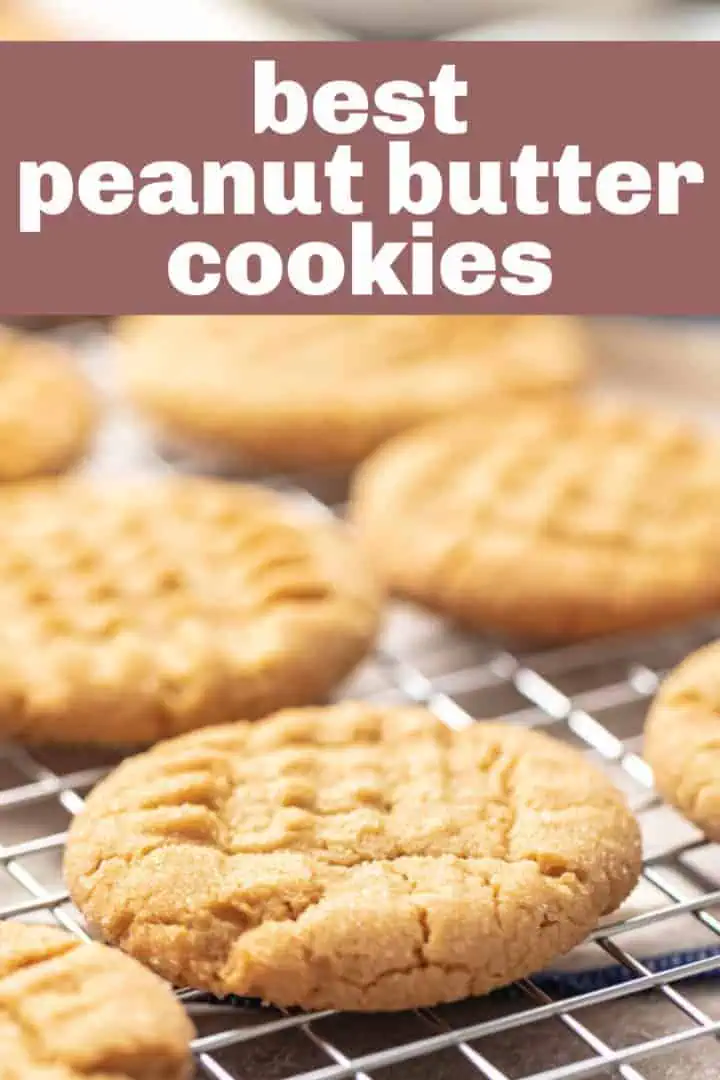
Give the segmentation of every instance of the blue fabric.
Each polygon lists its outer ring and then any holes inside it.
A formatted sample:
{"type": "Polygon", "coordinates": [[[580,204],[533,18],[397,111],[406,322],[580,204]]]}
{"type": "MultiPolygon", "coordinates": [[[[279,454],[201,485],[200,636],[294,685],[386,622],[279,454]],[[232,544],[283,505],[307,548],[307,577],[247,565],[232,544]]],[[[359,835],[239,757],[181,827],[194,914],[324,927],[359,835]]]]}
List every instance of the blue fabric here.
{"type": "MultiPolygon", "coordinates": [[[[594,970],[575,972],[561,972],[543,971],[532,976],[532,982],[554,998],[571,997],[592,992],[610,986],[624,984],[638,976],[620,963],[594,970]]],[[[706,972],[693,978],[703,981],[720,978],[720,946],[676,952],[651,959],[643,958],[641,962],[652,973],[664,972],[694,962],[714,957],[718,959],[717,969],[706,972]]],[[[260,1007],[258,999],[230,995],[222,1000],[224,1004],[240,1007],[260,1007]]],[[[495,993],[526,996],[520,987],[510,986],[499,990],[495,993]]],[[[211,995],[203,995],[201,1000],[211,1003],[219,1000],[211,995]]]]}
{"type": "MultiPolygon", "coordinates": [[[[573,995],[586,993],[609,986],[628,982],[638,976],[620,963],[591,971],[573,972],[541,972],[534,976],[532,981],[541,988],[556,995],[573,995]]],[[[677,967],[708,958],[717,957],[718,961],[717,969],[696,977],[702,979],[720,979],[720,946],[676,952],[651,959],[642,958],[642,964],[652,973],[669,971],[677,967]]]]}
{"type": "MultiPolygon", "coordinates": [[[[637,977],[634,973],[618,963],[594,970],[571,973],[545,971],[532,975],[532,982],[554,998],[571,997],[588,993],[610,986],[623,984],[637,977]]],[[[694,962],[713,957],[718,959],[718,969],[706,972],[693,978],[703,981],[720,978],[720,946],[676,952],[652,959],[643,958],[642,962],[650,973],[664,972],[694,962]]],[[[260,1005],[259,1000],[231,995],[220,1000],[225,1004],[241,1007],[255,1007],[260,1005]]],[[[499,990],[495,993],[527,996],[519,987],[510,986],[499,990]]],[[[208,995],[201,1000],[212,1002],[219,1000],[208,995]]]]}

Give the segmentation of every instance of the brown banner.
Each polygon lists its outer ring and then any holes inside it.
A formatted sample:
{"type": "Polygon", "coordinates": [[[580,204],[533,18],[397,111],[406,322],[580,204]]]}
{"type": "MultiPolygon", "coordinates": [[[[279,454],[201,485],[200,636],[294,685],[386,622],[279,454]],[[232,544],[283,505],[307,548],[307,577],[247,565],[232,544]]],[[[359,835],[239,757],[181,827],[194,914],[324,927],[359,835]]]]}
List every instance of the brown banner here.
{"type": "Polygon", "coordinates": [[[0,311],[5,315],[266,311],[288,312],[491,311],[674,314],[720,314],[715,268],[720,150],[711,120],[720,92],[720,44],[429,44],[186,44],[0,44],[0,99],[4,102],[0,155],[0,311]]]}

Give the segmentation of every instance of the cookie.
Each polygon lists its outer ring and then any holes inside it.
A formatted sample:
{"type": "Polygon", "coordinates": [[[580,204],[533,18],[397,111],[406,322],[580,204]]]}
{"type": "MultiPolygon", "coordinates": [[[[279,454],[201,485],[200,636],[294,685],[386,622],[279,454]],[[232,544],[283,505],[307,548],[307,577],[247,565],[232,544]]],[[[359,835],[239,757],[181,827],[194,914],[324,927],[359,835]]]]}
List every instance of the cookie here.
{"type": "Polygon", "coordinates": [[[578,753],[544,735],[493,722],[454,732],[421,709],[379,709],[348,702],[327,708],[286,711],[253,725],[241,722],[171,740],[125,763],[94,790],[70,832],[64,869],[74,901],[103,936],[177,984],[259,998],[277,1005],[376,1011],[429,1006],[483,993],[533,972],[581,941],[603,913],[613,910],[633,887],[640,867],[637,825],[613,786],[578,753]]]}
{"type": "Polygon", "coordinates": [[[62,471],[80,459],[87,450],[93,433],[95,417],[94,397],[89,385],[80,373],[74,369],[63,351],[53,344],[0,330],[0,481],[13,481],[62,471]]]}
{"type": "Polygon", "coordinates": [[[7,487],[0,502],[0,733],[25,741],[120,744],[151,741],[197,726],[264,714],[282,706],[322,701],[372,645],[382,601],[340,525],[302,516],[291,501],[259,489],[191,478],[164,478],[106,484],[77,479],[7,487]]]}
{"type": "Polygon", "coordinates": [[[629,407],[567,402],[533,408],[497,409],[490,415],[467,415],[424,427],[390,442],[361,468],[355,480],[351,512],[361,539],[379,573],[395,593],[451,617],[467,627],[545,643],[658,627],[715,610],[720,606],[720,441],[659,415],[629,407]]]}
{"type": "Polygon", "coordinates": [[[98,944],[84,944],[56,928],[0,921],[0,1080],[188,1080],[193,1072],[189,1045],[194,1033],[190,1021],[170,990],[153,974],[124,954],[98,944]]]}
{"type": "Polygon", "coordinates": [[[584,371],[588,347],[583,332],[573,320],[535,317],[360,316],[315,316],[149,317],[127,321],[120,331],[119,367],[129,395],[166,440],[195,446],[229,460],[236,458],[279,469],[347,469],[389,437],[422,421],[456,411],[460,407],[508,396],[545,395],[575,386],[584,371]]]}
{"type": "Polygon", "coordinates": [[[684,661],[663,683],[648,716],[645,732],[645,756],[653,770],[656,786],[666,800],[676,807],[711,839],[720,842],[720,641],[698,650],[684,661]]]}

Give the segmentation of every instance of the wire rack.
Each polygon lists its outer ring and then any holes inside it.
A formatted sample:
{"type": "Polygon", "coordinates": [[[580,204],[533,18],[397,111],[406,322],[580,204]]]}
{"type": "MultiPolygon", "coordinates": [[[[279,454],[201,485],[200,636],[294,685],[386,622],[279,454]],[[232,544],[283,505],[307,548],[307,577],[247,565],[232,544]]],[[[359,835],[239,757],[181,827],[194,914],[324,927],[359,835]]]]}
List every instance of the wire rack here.
{"type": "MultiPolygon", "coordinates": [[[[371,1080],[376,1076],[398,1080],[578,1080],[588,1076],[632,1080],[710,1080],[720,1073],[720,846],[709,843],[654,795],[651,774],[640,754],[642,725],[648,702],[664,672],[700,644],[720,635],[720,619],[662,634],[532,653],[500,642],[459,635],[432,618],[398,607],[391,610],[379,649],[343,690],[343,696],[395,703],[422,703],[453,727],[475,719],[504,716],[509,723],[541,727],[576,746],[602,765],[626,794],[647,836],[643,886],[650,901],[599,929],[583,947],[579,969],[613,966],[613,980],[568,996],[568,979],[542,975],[490,996],[441,1008],[387,1016],[283,1012],[244,1000],[219,1002],[192,990],[179,993],[199,1030],[194,1045],[198,1076],[219,1080],[371,1080]],[[650,934],[674,952],[661,971],[649,962],[641,944],[650,934]],[[691,954],[679,952],[691,942],[697,945],[691,954]]],[[[82,808],[83,796],[120,758],[111,752],[27,748],[0,743],[0,917],[56,923],[75,934],[88,936],[62,884],[61,859],[68,822],[82,808]]],[[[160,460],[127,418],[115,411],[102,432],[91,468],[103,472],[196,467],[193,462],[160,460]]],[[[293,495],[320,513],[342,513],[342,488],[273,476],[264,482],[293,495]]],[[[106,370],[95,343],[89,353],[92,371],[106,370]]]]}

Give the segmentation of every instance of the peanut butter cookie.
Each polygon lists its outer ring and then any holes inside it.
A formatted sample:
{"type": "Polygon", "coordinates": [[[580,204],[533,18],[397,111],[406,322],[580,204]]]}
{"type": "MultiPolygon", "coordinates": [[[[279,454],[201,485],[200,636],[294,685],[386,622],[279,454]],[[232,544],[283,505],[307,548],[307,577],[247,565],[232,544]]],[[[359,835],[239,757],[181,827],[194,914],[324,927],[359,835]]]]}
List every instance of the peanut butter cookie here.
{"type": "Polygon", "coordinates": [[[64,932],[48,927],[0,922],[0,1080],[188,1080],[193,1071],[189,1044],[194,1034],[191,1023],[169,989],[154,975],[126,955],[98,944],[83,944],[64,932]]]}
{"type": "Polygon", "coordinates": [[[102,935],[177,984],[255,997],[280,1005],[375,1011],[428,1006],[486,992],[532,972],[581,941],[603,913],[613,910],[635,884],[640,864],[637,825],[613,786],[578,753],[544,735],[501,724],[479,724],[454,732],[420,709],[375,710],[364,704],[344,703],[330,708],[287,711],[256,724],[238,723],[175,739],[127,762],[93,791],[81,816],[73,823],[66,854],[66,877],[75,902],[102,935]]]}
{"type": "Polygon", "coordinates": [[[720,641],[691,654],[664,682],[649,713],[645,735],[645,755],[653,770],[657,787],[665,798],[715,841],[720,841],[720,641]]]}
{"type": "Polygon", "coordinates": [[[546,406],[496,410],[490,415],[466,415],[424,427],[390,442],[360,469],[354,487],[352,514],[366,549],[384,580],[397,594],[448,615],[471,628],[495,630],[529,640],[562,641],[659,626],[715,610],[720,606],[720,441],[649,411],[588,403],[555,403],[546,406]]]}
{"type": "Polygon", "coordinates": [[[0,500],[0,733],[28,741],[120,743],[144,742],[206,724],[262,715],[284,705],[320,702],[370,647],[379,618],[380,598],[340,525],[303,517],[291,502],[259,489],[188,478],[106,484],[77,479],[7,487],[0,500]]]}
{"type": "Polygon", "coordinates": [[[73,367],[63,351],[51,344],[4,330],[0,332],[0,481],[13,481],[61,471],[76,462],[87,450],[94,429],[95,407],[89,383],[73,367]]]}
{"type": "Polygon", "coordinates": [[[500,397],[545,395],[574,386],[584,372],[589,343],[572,320],[528,317],[367,316],[211,317],[151,317],[127,321],[122,329],[119,361],[128,393],[166,439],[189,442],[229,460],[238,456],[265,466],[285,469],[346,468],[355,464],[387,438],[419,422],[500,397]]]}

